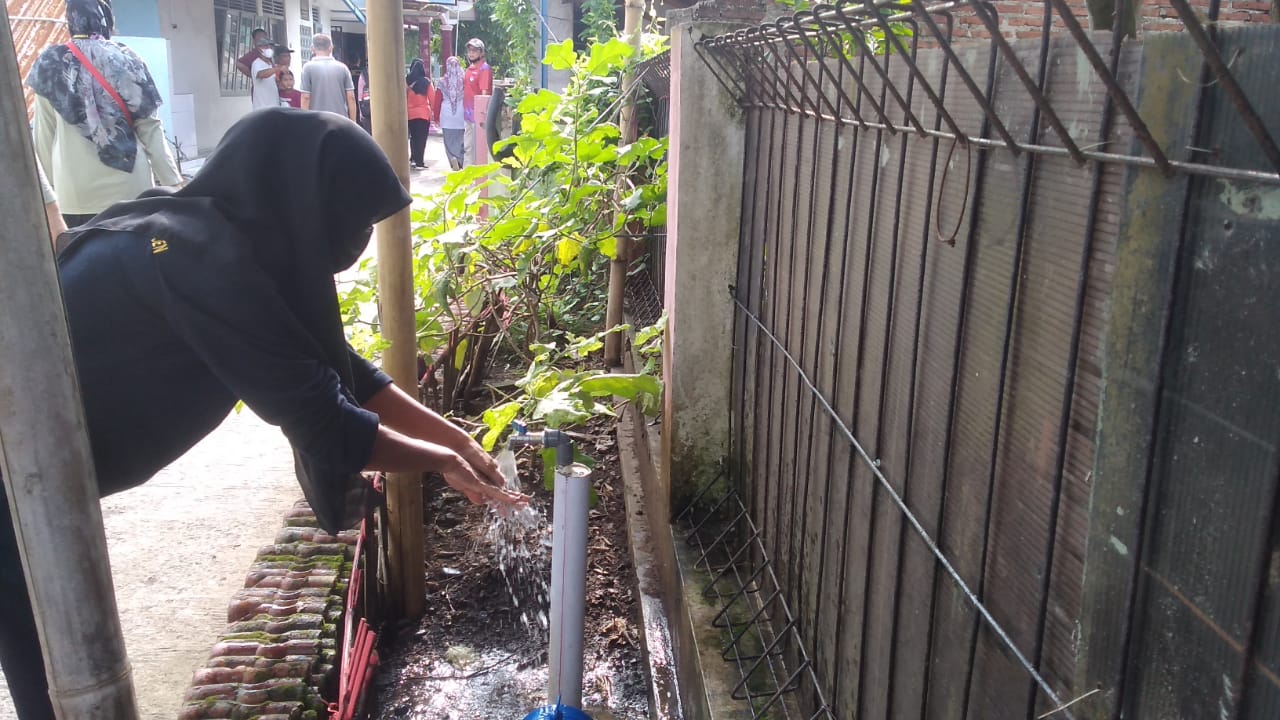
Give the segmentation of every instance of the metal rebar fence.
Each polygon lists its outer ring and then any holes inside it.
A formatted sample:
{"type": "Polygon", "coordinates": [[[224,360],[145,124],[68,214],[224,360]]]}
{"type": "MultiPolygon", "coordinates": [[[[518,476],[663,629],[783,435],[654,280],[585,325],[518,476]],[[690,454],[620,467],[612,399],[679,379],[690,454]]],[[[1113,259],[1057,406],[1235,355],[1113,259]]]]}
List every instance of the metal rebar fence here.
{"type": "Polygon", "coordinates": [[[1273,238],[1280,215],[1262,209],[1280,195],[1280,153],[1274,140],[1280,108],[1270,80],[1280,41],[1277,27],[1232,28],[1218,22],[1219,2],[1167,1],[1181,23],[1173,31],[1115,43],[1111,33],[1085,30],[1084,8],[1067,0],[1046,0],[1034,37],[1015,37],[992,2],[869,1],[817,6],[776,22],[700,41],[695,49],[745,113],[746,141],[734,352],[733,453],[725,473],[679,516],[720,611],[725,657],[742,672],[735,696],[750,702],[752,717],[918,718],[1267,717],[1280,710],[1280,589],[1266,564],[1276,546],[1280,376],[1264,369],[1280,361],[1278,343],[1257,344],[1258,329],[1279,318],[1268,262],[1280,260],[1273,238]],[[1202,466],[1188,466],[1177,442],[1235,442],[1242,432],[1255,440],[1238,476],[1257,513],[1232,517],[1206,509],[1202,466]],[[1204,383],[1190,387],[1185,364],[1210,351],[1224,375],[1244,366],[1229,403],[1204,383]],[[1268,306],[1231,319],[1206,315],[1211,302],[1268,306]],[[1169,529],[1170,515],[1209,534],[1199,549],[1169,529]],[[1221,538],[1245,524],[1239,549],[1221,538]]]}
{"type": "MultiPolygon", "coordinates": [[[[665,282],[664,267],[666,234],[664,229],[632,239],[633,255],[624,294],[626,311],[637,327],[650,326],[659,320],[663,311],[663,287],[665,282]]],[[[637,77],[645,88],[641,103],[641,133],[649,137],[666,138],[668,133],[670,90],[670,52],[663,52],[641,63],[637,69],[637,77]]]]}

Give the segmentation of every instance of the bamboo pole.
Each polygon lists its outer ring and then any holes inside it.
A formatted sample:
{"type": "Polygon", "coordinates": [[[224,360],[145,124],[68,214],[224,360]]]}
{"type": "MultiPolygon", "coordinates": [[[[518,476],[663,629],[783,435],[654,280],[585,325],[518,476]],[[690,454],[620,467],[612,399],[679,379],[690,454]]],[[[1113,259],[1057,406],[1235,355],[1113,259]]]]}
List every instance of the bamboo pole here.
{"type": "MultiPolygon", "coordinates": [[[[623,307],[626,278],[631,256],[631,242],[629,238],[619,238],[616,247],[616,257],[611,259],[605,325],[607,330],[623,323],[624,319],[623,307]]],[[[638,135],[634,86],[638,79],[634,70],[629,67],[623,74],[621,89],[624,100],[620,110],[621,143],[625,145],[635,141],[638,135]]],[[[638,58],[641,50],[641,26],[646,0],[626,0],[624,8],[624,22],[623,35],[635,51],[633,57],[638,58]]],[[[616,367],[622,365],[622,333],[609,333],[605,339],[604,358],[608,367],[616,367]]]]}
{"type": "MultiPolygon", "coordinates": [[[[402,0],[369,0],[367,6],[368,58],[370,74],[373,136],[390,160],[404,186],[409,188],[409,170],[402,0]]],[[[376,228],[381,331],[390,344],[382,353],[383,369],[411,396],[418,397],[416,371],[416,325],[413,296],[410,217],[408,208],[381,222],[376,228]]],[[[424,612],[425,598],[422,479],[415,473],[392,473],[386,487],[389,527],[387,535],[391,615],[414,619],[424,612]]]]}
{"type": "Polygon", "coordinates": [[[32,603],[55,713],[60,720],[126,719],[138,717],[131,676],[118,618],[93,465],[60,289],[37,179],[12,36],[5,9],[0,32],[0,92],[9,99],[0,103],[0,182],[0,287],[4,287],[5,307],[0,316],[0,467],[32,603]]]}

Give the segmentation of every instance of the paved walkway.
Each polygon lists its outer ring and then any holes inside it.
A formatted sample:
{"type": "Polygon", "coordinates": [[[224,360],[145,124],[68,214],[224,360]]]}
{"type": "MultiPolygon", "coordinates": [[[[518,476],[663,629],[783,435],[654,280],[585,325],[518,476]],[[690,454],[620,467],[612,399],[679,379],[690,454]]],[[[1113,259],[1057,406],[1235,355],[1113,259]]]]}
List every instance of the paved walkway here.
{"type": "MultiPolygon", "coordinates": [[[[120,617],[132,666],[142,720],[173,720],[195,669],[203,665],[219,632],[225,629],[227,602],[244,584],[244,576],[260,546],[271,543],[286,511],[301,495],[293,473],[292,455],[282,434],[246,410],[232,415],[210,436],[143,486],[106,499],[102,505],[120,617]]],[[[448,168],[439,136],[432,136],[426,153],[430,168],[413,173],[413,191],[418,194],[438,189],[448,168]]],[[[5,685],[0,682],[0,720],[16,719],[5,685]]]]}

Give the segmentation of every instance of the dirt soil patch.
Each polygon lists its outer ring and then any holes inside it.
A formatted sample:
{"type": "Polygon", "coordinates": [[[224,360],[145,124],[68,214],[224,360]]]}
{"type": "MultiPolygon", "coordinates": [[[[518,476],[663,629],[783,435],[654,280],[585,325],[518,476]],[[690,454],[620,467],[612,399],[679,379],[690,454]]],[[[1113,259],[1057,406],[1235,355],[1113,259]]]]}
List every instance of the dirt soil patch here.
{"type": "MultiPolygon", "coordinates": [[[[402,628],[382,651],[383,662],[375,679],[376,706],[372,717],[423,720],[522,719],[532,710],[547,704],[547,643],[545,591],[537,580],[549,577],[550,540],[535,578],[504,578],[488,535],[491,524],[485,510],[471,504],[441,483],[427,483],[425,509],[427,611],[419,623],[402,628]]],[[[647,683],[644,676],[632,563],[627,542],[625,505],[612,419],[593,422],[585,431],[593,440],[581,441],[583,451],[597,460],[592,479],[599,500],[590,511],[584,670],[584,708],[596,720],[642,720],[648,717],[647,683]]],[[[526,450],[518,457],[522,486],[533,493],[535,506],[550,518],[552,494],[543,487],[541,461],[535,453],[526,450]]]]}

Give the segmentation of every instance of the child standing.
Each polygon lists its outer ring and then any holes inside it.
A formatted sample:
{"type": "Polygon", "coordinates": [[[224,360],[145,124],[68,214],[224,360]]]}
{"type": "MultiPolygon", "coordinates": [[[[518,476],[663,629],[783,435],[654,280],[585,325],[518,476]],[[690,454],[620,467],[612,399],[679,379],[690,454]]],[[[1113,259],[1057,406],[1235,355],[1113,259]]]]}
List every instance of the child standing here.
{"type": "Polygon", "coordinates": [[[281,106],[297,108],[301,109],[301,92],[294,87],[295,83],[295,77],[291,70],[287,69],[282,69],[278,77],[278,86],[281,106]]]}

